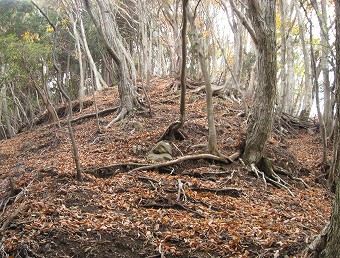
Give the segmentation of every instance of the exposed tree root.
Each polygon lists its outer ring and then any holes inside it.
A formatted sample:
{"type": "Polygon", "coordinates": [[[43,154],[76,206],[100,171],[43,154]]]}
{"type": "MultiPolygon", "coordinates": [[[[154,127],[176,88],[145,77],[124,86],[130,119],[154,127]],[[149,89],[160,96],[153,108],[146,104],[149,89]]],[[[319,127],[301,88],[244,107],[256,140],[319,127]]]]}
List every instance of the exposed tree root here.
{"type": "Polygon", "coordinates": [[[271,183],[271,184],[276,186],[287,191],[288,191],[291,196],[295,196],[291,190],[289,188],[290,185],[277,174],[276,171],[278,171],[282,174],[286,175],[293,180],[299,181],[303,183],[303,185],[307,188],[308,186],[304,181],[303,179],[292,176],[289,172],[281,168],[279,169],[272,165],[272,163],[268,158],[264,157],[262,157],[260,161],[257,165],[253,164],[251,164],[251,171],[255,173],[256,177],[259,178],[261,177],[264,183],[265,187],[266,190],[267,188],[267,182],[271,183]]]}
{"type": "Polygon", "coordinates": [[[169,141],[174,140],[183,140],[187,138],[186,136],[180,129],[182,125],[180,121],[176,121],[171,124],[170,124],[166,130],[163,134],[158,140],[159,141],[165,140],[169,141]]]}
{"type": "MultiPolygon", "coordinates": [[[[172,188],[163,188],[164,191],[169,192],[177,192],[177,200],[180,201],[187,201],[188,197],[185,192],[185,189],[189,189],[196,192],[209,192],[214,193],[218,195],[226,195],[237,198],[240,197],[243,190],[239,188],[234,188],[230,187],[224,188],[209,188],[195,187],[191,186],[191,183],[183,181],[179,179],[178,180],[178,188],[177,190],[172,188]]],[[[140,181],[148,182],[150,184],[156,189],[157,188],[162,187],[162,183],[159,181],[152,178],[138,176],[137,179],[140,181]],[[159,187],[155,186],[158,185],[159,187]]]]}
{"type": "Polygon", "coordinates": [[[142,205],[142,207],[147,208],[153,208],[157,209],[161,208],[166,209],[176,209],[185,210],[191,213],[192,213],[200,218],[205,218],[205,216],[196,211],[192,209],[191,209],[183,204],[178,202],[174,200],[174,203],[168,202],[170,203],[162,203],[152,202],[148,204],[142,205]]]}
{"type": "Polygon", "coordinates": [[[184,175],[188,175],[192,177],[201,178],[214,177],[219,176],[223,176],[228,175],[231,173],[226,171],[218,172],[198,172],[194,171],[192,172],[185,172],[180,174],[184,175]]]}
{"type": "Polygon", "coordinates": [[[139,163],[116,163],[118,164],[108,165],[108,166],[89,168],[84,170],[84,173],[91,174],[97,177],[104,178],[108,178],[116,175],[117,174],[130,171],[132,169],[143,166],[143,167],[148,165],[147,164],[139,163]]]}
{"type": "Polygon", "coordinates": [[[251,164],[251,168],[252,170],[256,175],[258,179],[260,175],[265,185],[265,189],[267,189],[267,181],[280,188],[286,190],[290,193],[290,195],[294,197],[295,196],[290,189],[286,186],[288,184],[283,180],[274,172],[273,171],[271,177],[270,177],[264,172],[259,170],[255,165],[256,164],[251,164]]]}
{"type": "Polygon", "coordinates": [[[125,107],[123,107],[115,118],[110,122],[109,123],[106,127],[106,128],[110,128],[113,124],[123,119],[127,116],[129,112],[128,111],[125,107]]]}
{"type": "Polygon", "coordinates": [[[190,187],[191,190],[198,192],[209,192],[214,193],[218,195],[225,195],[225,194],[229,196],[237,198],[241,196],[242,190],[243,189],[235,188],[231,188],[231,187],[219,189],[220,188],[202,188],[190,187]]]}
{"type": "Polygon", "coordinates": [[[322,230],[315,238],[304,250],[301,255],[301,257],[306,258],[315,258],[320,257],[321,252],[325,249],[327,237],[328,234],[330,229],[330,223],[328,222],[324,228],[322,230]]]}
{"type": "Polygon", "coordinates": [[[134,169],[133,169],[128,173],[144,170],[149,170],[156,169],[173,165],[180,163],[184,161],[191,160],[197,160],[201,159],[212,160],[227,164],[231,164],[232,162],[231,160],[219,157],[214,155],[208,154],[197,154],[199,155],[194,155],[184,156],[177,159],[168,161],[163,163],[153,164],[145,166],[138,167],[134,169]]]}
{"type": "MultiPolygon", "coordinates": [[[[47,110],[43,113],[37,117],[30,123],[23,124],[19,129],[18,132],[24,132],[28,130],[33,126],[42,124],[47,122],[50,121],[50,115],[47,110]]],[[[64,105],[56,108],[56,112],[58,116],[58,118],[62,118],[66,116],[67,112],[67,108],[66,105],[64,105]]],[[[79,112],[80,110],[80,105],[79,101],[73,101],[72,104],[72,112],[79,112]]],[[[93,105],[93,101],[89,100],[83,102],[83,108],[85,108],[89,107],[93,105]]]]}

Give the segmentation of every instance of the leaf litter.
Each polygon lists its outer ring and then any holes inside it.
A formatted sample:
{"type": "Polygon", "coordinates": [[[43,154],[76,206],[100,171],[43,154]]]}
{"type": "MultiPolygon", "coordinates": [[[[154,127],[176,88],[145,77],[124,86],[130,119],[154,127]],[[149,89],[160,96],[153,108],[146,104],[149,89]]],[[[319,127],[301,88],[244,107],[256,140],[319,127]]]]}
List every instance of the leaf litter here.
{"type": "MultiPolygon", "coordinates": [[[[318,180],[321,173],[318,168],[322,152],[319,136],[310,134],[304,129],[283,139],[274,135],[270,139],[267,150],[270,158],[294,174],[303,178],[310,187],[305,189],[300,183],[292,182],[293,197],[287,192],[270,185],[266,190],[261,179],[257,179],[239,162],[228,165],[204,161],[184,163],[165,171],[139,171],[131,174],[122,170],[111,176],[103,177],[85,172],[85,181],[77,183],[71,149],[66,127],[57,128],[50,124],[42,124],[7,141],[0,141],[0,202],[8,197],[10,177],[24,193],[14,203],[1,208],[0,226],[24,203],[24,207],[0,234],[0,255],[18,257],[260,257],[297,257],[306,245],[323,227],[330,215],[332,196],[318,180]],[[238,197],[212,191],[198,191],[197,189],[221,189],[227,187],[241,189],[238,197]],[[183,183],[183,193],[179,196],[179,182],[183,183]]],[[[92,118],[73,124],[83,171],[119,163],[150,163],[146,156],[170,123],[178,118],[179,92],[169,90],[173,80],[154,78],[148,88],[152,103],[152,118],[138,112],[98,134],[96,130],[96,123],[92,118]],[[137,122],[142,126],[137,128],[133,122],[137,122]]],[[[207,126],[204,96],[189,92],[187,99],[188,119],[184,131],[188,138],[182,141],[174,141],[176,157],[201,153],[205,150],[192,147],[206,142],[207,126]]],[[[245,120],[235,112],[243,108],[237,104],[216,98],[214,100],[219,149],[229,156],[239,149],[245,120]]],[[[118,104],[117,89],[110,88],[98,93],[97,99],[100,111],[118,104]]],[[[73,114],[75,118],[94,111],[93,105],[73,114]]],[[[100,116],[100,123],[105,126],[115,115],[100,116]]]]}

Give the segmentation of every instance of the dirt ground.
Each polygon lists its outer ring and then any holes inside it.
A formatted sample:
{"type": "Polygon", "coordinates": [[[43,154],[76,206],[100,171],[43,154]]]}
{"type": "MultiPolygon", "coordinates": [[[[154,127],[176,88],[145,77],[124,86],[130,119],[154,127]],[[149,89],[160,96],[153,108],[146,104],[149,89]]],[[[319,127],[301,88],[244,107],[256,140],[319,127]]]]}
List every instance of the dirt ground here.
{"type": "MultiPolygon", "coordinates": [[[[324,187],[319,167],[322,151],[319,136],[301,129],[283,138],[273,134],[268,143],[267,153],[273,162],[289,170],[294,176],[302,178],[309,185],[306,189],[302,183],[283,176],[294,196],[287,191],[268,184],[267,189],[261,178],[257,179],[248,167],[237,161],[229,165],[209,160],[187,161],[174,166],[157,170],[143,170],[129,173],[130,166],[118,166],[106,168],[100,172],[95,168],[122,163],[151,163],[147,155],[168,126],[179,117],[179,90],[171,87],[173,79],[162,79],[154,78],[148,88],[152,104],[152,117],[147,113],[138,112],[105,130],[105,125],[114,118],[114,114],[101,117],[102,133],[97,133],[95,119],[88,119],[74,124],[75,135],[84,174],[84,182],[76,182],[71,147],[66,127],[58,128],[50,124],[42,124],[0,143],[0,227],[17,211],[20,211],[0,233],[0,256],[5,257],[274,257],[297,257],[307,244],[324,226],[330,215],[333,195],[324,187]],[[9,178],[13,179],[20,193],[6,203],[9,192],[9,178]],[[178,187],[182,182],[185,192],[178,201],[178,187]]],[[[187,139],[171,142],[174,158],[207,152],[199,145],[206,143],[208,131],[206,117],[205,96],[189,91],[187,98],[187,122],[183,131],[187,139]]],[[[243,107],[222,98],[214,97],[215,117],[220,152],[228,156],[238,150],[245,130],[245,118],[239,115],[243,107]]],[[[98,104],[100,110],[118,105],[117,88],[108,88],[97,94],[98,104]]],[[[94,111],[93,104],[74,114],[75,118],[94,111]]]]}

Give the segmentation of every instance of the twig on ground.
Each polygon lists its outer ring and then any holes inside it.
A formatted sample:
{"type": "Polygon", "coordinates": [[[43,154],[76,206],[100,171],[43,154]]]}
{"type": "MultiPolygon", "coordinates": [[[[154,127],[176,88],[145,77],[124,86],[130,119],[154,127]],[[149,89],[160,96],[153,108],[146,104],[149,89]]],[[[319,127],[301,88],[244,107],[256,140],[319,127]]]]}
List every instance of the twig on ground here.
{"type": "Polygon", "coordinates": [[[221,181],[219,185],[221,186],[225,185],[230,181],[232,180],[235,172],[235,170],[233,170],[231,174],[227,179],[222,182],[221,181]]]}
{"type": "Polygon", "coordinates": [[[2,232],[6,230],[6,229],[13,220],[14,219],[15,219],[18,214],[26,208],[26,203],[24,202],[25,203],[21,203],[17,209],[9,216],[3,224],[1,228],[0,227],[0,232],[2,232]]]}

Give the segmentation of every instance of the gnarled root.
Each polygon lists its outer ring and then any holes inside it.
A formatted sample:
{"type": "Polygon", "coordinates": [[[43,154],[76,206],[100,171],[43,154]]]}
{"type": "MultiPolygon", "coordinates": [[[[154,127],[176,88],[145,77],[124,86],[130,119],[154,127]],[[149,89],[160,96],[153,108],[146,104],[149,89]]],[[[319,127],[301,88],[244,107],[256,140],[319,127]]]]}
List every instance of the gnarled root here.
{"type": "Polygon", "coordinates": [[[113,124],[123,119],[127,116],[129,112],[128,111],[124,106],[120,111],[118,115],[106,126],[106,128],[110,128],[113,124]]]}
{"type": "Polygon", "coordinates": [[[290,195],[295,196],[289,188],[289,183],[282,179],[276,172],[287,175],[290,179],[299,181],[303,183],[305,187],[309,187],[308,186],[304,181],[304,180],[300,178],[294,177],[283,169],[281,168],[279,169],[273,166],[272,162],[266,157],[262,157],[260,161],[259,161],[257,165],[253,164],[251,164],[251,169],[259,179],[260,175],[261,177],[264,182],[265,186],[266,189],[267,187],[267,182],[268,182],[280,188],[288,191],[290,195]]]}
{"type": "Polygon", "coordinates": [[[326,243],[326,239],[330,229],[330,224],[329,221],[319,234],[315,238],[304,250],[301,255],[301,257],[306,258],[315,258],[320,256],[321,252],[325,249],[326,243]]]}

